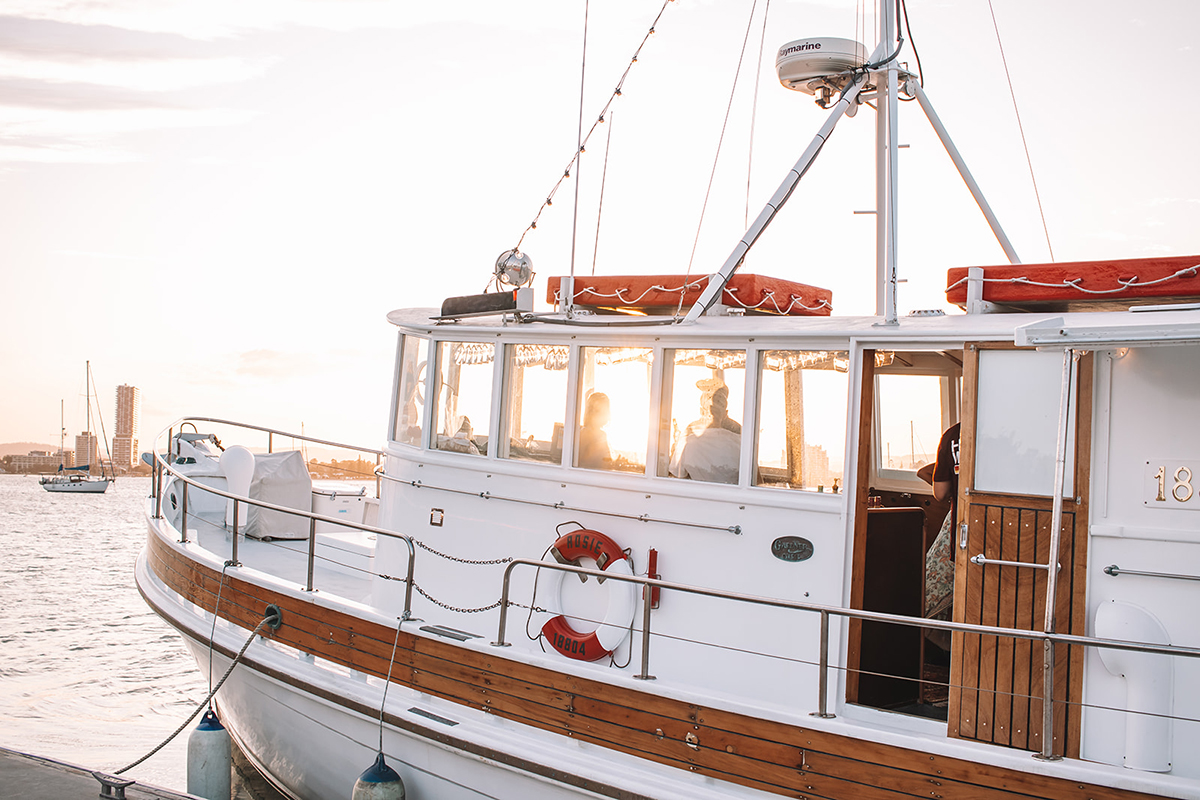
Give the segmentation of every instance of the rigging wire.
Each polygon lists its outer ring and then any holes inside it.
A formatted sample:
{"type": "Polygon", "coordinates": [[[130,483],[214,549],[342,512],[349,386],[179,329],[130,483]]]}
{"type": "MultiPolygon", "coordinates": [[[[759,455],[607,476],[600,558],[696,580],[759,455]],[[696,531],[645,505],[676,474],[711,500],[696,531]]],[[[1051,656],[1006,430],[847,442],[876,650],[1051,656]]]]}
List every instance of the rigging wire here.
{"type": "MultiPolygon", "coordinates": [[[[904,27],[917,64],[917,76],[919,85],[924,89],[923,75],[923,71],[918,50],[912,35],[910,26],[909,15],[907,9],[906,0],[900,0],[900,6],[903,12],[904,27]]],[[[910,100],[914,98],[907,98],[910,100]]]]}
{"type": "MultiPolygon", "coordinates": [[[[587,35],[590,0],[585,0],[581,61],[580,96],[577,135],[577,148],[575,156],[576,177],[574,187],[574,201],[571,240],[570,267],[570,284],[574,292],[574,283],[578,219],[581,170],[581,157],[584,150],[582,132],[585,95],[586,62],[587,35]]],[[[573,297],[568,297],[565,308],[570,317],[573,297]]]]}
{"type": "Polygon", "coordinates": [[[1014,111],[1024,149],[1039,212],[1050,256],[1050,261],[1054,262],[1055,258],[1042,203],[1037,185],[1030,153],[1023,127],[1013,84],[1005,55],[992,0],[988,0],[989,7],[1005,73],[1014,107],[1014,111]]]}
{"type": "MultiPolygon", "coordinates": [[[[753,0],[747,25],[743,40],[726,110],[717,145],[697,228],[685,276],[685,286],[690,276],[712,188],[724,138],[726,132],[746,49],[756,7],[758,0],[753,0]]],[[[677,317],[681,312],[685,299],[685,294],[681,291],[679,303],[676,312],[677,317]]]]}
{"type": "Polygon", "coordinates": [[[751,113],[747,169],[746,198],[744,216],[744,227],[749,228],[749,215],[754,140],[758,97],[763,66],[763,55],[765,47],[765,36],[769,12],[770,0],[766,0],[763,16],[755,83],[751,113]]]}
{"type": "Polygon", "coordinates": [[[519,249],[526,235],[536,228],[543,211],[552,204],[555,195],[562,184],[571,174],[571,170],[575,165],[581,149],[586,146],[597,126],[605,121],[605,117],[615,100],[621,96],[624,84],[634,64],[638,62],[639,56],[646,43],[655,32],[656,27],[667,7],[674,0],[664,0],[663,4],[643,39],[635,51],[630,61],[597,118],[583,138],[581,143],[561,175],[537,211],[532,222],[528,225],[519,238],[515,249],[519,249]]]}
{"type": "Polygon", "coordinates": [[[596,229],[592,262],[591,275],[594,276],[597,261],[598,245],[600,234],[600,227],[606,181],[608,161],[611,147],[611,135],[615,121],[615,111],[610,113],[608,123],[608,131],[606,137],[606,146],[601,178],[600,189],[597,211],[596,229]]]}
{"type": "MultiPolygon", "coordinates": [[[[96,413],[99,424],[101,435],[109,461],[109,465],[113,473],[115,479],[115,465],[113,461],[111,448],[108,443],[108,438],[105,431],[103,423],[103,417],[99,405],[99,396],[95,386],[94,375],[89,370],[88,374],[91,382],[90,390],[97,400],[97,406],[96,413]]],[[[101,476],[104,477],[104,465],[102,457],[101,460],[101,476]]],[[[97,446],[97,454],[99,457],[99,449],[97,446]]]]}

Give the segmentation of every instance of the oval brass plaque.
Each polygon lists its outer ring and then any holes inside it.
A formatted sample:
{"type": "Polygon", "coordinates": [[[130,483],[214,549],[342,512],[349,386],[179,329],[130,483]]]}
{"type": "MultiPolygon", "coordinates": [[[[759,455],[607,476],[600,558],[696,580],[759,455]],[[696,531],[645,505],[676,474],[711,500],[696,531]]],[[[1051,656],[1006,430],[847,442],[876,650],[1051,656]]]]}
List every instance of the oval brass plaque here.
{"type": "Polygon", "coordinates": [[[781,560],[789,562],[800,562],[811,558],[814,552],[814,546],[812,542],[802,537],[796,536],[784,536],[774,540],[771,547],[772,555],[781,560]]]}

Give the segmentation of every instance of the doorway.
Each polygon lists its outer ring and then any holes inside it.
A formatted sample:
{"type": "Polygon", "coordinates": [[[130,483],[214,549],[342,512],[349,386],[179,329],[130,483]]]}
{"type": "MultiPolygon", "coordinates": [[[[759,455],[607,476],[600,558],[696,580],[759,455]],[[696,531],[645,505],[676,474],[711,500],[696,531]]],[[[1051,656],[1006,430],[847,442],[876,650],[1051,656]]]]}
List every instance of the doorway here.
{"type": "MultiPolygon", "coordinates": [[[[955,548],[955,621],[1036,631],[1045,629],[1059,411],[1063,382],[1064,353],[980,344],[965,349],[958,541],[955,548]]],[[[1042,749],[1043,646],[1028,640],[955,633],[952,641],[948,731],[951,736],[1035,751],[1042,749]]],[[[1069,383],[1069,409],[1061,528],[1054,608],[1056,631],[1084,635],[1087,531],[1092,397],[1092,362],[1090,354],[1078,358],[1069,383]]],[[[1078,757],[1083,666],[1082,648],[1057,645],[1054,662],[1054,754],[1078,757]]]]}

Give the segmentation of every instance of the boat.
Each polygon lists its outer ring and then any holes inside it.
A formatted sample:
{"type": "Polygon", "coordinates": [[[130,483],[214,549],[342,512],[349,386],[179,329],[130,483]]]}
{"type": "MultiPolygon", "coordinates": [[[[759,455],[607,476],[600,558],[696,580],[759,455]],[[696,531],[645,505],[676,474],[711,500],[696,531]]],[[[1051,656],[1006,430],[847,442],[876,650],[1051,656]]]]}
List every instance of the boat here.
{"type": "MultiPolygon", "coordinates": [[[[110,485],[115,482],[115,474],[109,476],[104,467],[103,458],[100,458],[100,476],[91,476],[91,463],[70,467],[66,467],[62,460],[64,452],[65,426],[60,418],[60,464],[56,475],[44,476],[40,479],[40,484],[47,492],[91,494],[104,493],[110,485]]],[[[85,441],[92,442],[91,423],[91,401],[94,391],[90,370],[90,360],[85,365],[85,387],[87,402],[85,441]]],[[[60,400],[60,417],[63,409],[60,400]]],[[[87,460],[91,461],[89,452],[87,460]]],[[[107,439],[104,444],[107,450],[107,439]]]]}
{"type": "Polygon", "coordinates": [[[1193,302],[1200,256],[1016,267],[1017,257],[914,75],[897,58],[896,9],[881,3],[876,49],[843,40],[801,39],[779,48],[780,82],[815,96],[828,115],[821,130],[721,268],[708,274],[550,278],[551,311],[534,311],[530,259],[514,247],[496,261],[496,291],[387,315],[398,334],[386,444],[352,449],[375,464],[374,494],[318,492],[302,472],[268,485],[283,440],[351,449],[350,445],[228,419],[181,417],[159,435],[136,582],[148,605],[177,630],[214,688],[219,717],[243,751],[284,794],[305,800],[351,797],[359,775],[387,764],[410,798],[641,798],[703,800],[722,798],[1200,798],[1200,633],[1193,586],[1200,577],[1200,434],[1192,423],[1200,394],[1200,311],[1193,302]],[[878,115],[877,314],[835,316],[828,292],[788,280],[741,275],[738,267],[845,115],[869,102],[878,115]],[[964,268],[946,281],[964,313],[896,313],[894,128],[898,96],[914,97],[935,126],[1014,266],[964,268]],[[929,556],[941,547],[953,571],[935,579],[929,556]],[[929,589],[948,586],[949,611],[929,606],[929,589]]]}

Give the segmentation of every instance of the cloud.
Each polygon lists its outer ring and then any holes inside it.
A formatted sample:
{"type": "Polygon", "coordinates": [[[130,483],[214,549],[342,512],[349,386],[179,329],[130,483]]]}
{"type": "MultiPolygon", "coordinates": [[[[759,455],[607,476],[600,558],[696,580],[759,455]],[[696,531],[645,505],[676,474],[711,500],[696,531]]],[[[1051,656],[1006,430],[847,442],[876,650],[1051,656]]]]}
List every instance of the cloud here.
{"type": "Polygon", "coordinates": [[[143,257],[119,254],[74,250],[53,250],[50,254],[92,259],[122,261],[146,261],[149,260],[143,257]]]}
{"type": "Polygon", "coordinates": [[[40,19],[11,15],[0,15],[0,54],[39,60],[71,61],[103,59],[123,61],[137,61],[210,57],[214,46],[213,42],[171,33],[156,33],[132,30],[111,25],[84,24],[48,19],[40,19]]]}
{"type": "Polygon", "coordinates": [[[167,108],[173,105],[162,98],[147,93],[86,83],[68,82],[58,82],[28,78],[0,77],[0,106],[30,109],[46,109],[82,111],[157,108],[167,108]]]}

